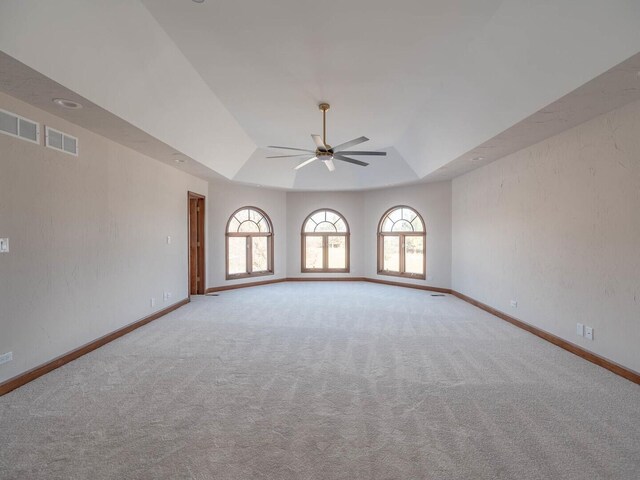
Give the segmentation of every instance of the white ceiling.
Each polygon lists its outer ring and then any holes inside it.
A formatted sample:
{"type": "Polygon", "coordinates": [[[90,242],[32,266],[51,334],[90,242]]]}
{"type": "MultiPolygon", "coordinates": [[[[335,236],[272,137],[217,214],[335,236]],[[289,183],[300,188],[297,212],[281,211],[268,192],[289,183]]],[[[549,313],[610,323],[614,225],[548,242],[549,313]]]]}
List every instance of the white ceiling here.
{"type": "Polygon", "coordinates": [[[89,1],[58,0],[54,9],[37,0],[7,0],[0,5],[0,48],[15,58],[223,176],[239,182],[294,189],[360,189],[427,180],[473,150],[597,76],[640,51],[640,2],[617,0],[503,0],[326,0],[322,2],[303,0],[254,1],[206,0],[202,5],[187,0],[89,1]],[[312,149],[310,133],[321,133],[320,101],[329,101],[327,140],[334,145],[361,135],[371,138],[361,149],[386,149],[387,158],[373,158],[366,169],[341,163],[332,175],[319,162],[294,172],[295,159],[265,159],[270,143],[312,149]],[[51,62],[51,52],[41,46],[72,49],[73,55],[51,62]]]}

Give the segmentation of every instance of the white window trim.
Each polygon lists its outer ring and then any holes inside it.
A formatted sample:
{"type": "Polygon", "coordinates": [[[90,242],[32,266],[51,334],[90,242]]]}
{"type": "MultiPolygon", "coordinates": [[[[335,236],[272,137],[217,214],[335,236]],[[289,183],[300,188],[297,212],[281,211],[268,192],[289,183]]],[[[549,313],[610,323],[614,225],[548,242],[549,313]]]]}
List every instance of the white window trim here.
{"type": "Polygon", "coordinates": [[[48,126],[45,126],[45,146],[54,150],[74,156],[78,157],[79,151],[79,143],[78,138],[48,126]],[[63,147],[60,148],[50,145],[49,140],[49,131],[57,133],[63,136],[63,144],[62,142],[63,147]],[[64,138],[65,136],[69,138],[74,139],[76,143],[76,153],[69,152],[64,149],[64,138]]]}
{"type": "Polygon", "coordinates": [[[24,117],[13,112],[2,109],[0,111],[6,114],[17,118],[18,122],[17,127],[18,131],[17,135],[0,129],[0,133],[16,138],[20,139],[36,144],[40,145],[40,124],[34,120],[24,117]],[[20,124],[19,120],[23,120],[35,124],[36,128],[36,140],[32,140],[19,135],[20,131],[20,124]]]}

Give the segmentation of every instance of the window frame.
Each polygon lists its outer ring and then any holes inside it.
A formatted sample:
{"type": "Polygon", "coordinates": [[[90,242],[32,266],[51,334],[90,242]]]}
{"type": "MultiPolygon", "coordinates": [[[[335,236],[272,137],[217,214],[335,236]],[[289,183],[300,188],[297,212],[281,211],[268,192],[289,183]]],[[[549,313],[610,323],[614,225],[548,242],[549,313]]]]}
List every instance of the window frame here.
{"type": "Polygon", "coordinates": [[[405,205],[397,205],[386,210],[379,221],[377,233],[377,274],[382,275],[424,280],[426,279],[426,271],[427,267],[426,260],[426,225],[423,218],[415,208],[405,205]],[[384,222],[390,214],[399,209],[408,209],[415,213],[422,223],[423,228],[423,232],[382,232],[384,222]],[[419,274],[406,272],[406,260],[405,251],[406,237],[421,237],[423,244],[423,273],[419,274]],[[384,270],[384,240],[386,236],[399,238],[399,272],[384,270]]]}
{"type": "Polygon", "coordinates": [[[273,240],[274,234],[273,224],[270,218],[262,209],[252,206],[244,206],[234,211],[229,217],[225,229],[225,266],[226,280],[230,280],[265,276],[274,274],[274,244],[273,240]],[[266,221],[269,227],[269,232],[229,232],[229,227],[231,222],[239,212],[244,210],[253,210],[259,213],[266,221]],[[247,271],[243,273],[229,274],[229,239],[233,237],[246,237],[246,267],[247,271]],[[267,270],[255,272],[252,271],[253,261],[253,237],[267,237],[267,270]]]}
{"type": "Polygon", "coordinates": [[[328,208],[321,208],[315,210],[305,217],[301,229],[301,273],[350,273],[350,227],[345,217],[338,211],[328,208]],[[346,232],[305,232],[305,226],[312,216],[320,212],[330,212],[338,216],[344,223],[346,228],[346,232]],[[322,249],[323,255],[323,265],[322,269],[306,268],[306,237],[323,237],[323,245],[322,249]],[[345,237],[345,268],[329,268],[329,254],[328,237],[334,237],[341,236],[345,237]]]}

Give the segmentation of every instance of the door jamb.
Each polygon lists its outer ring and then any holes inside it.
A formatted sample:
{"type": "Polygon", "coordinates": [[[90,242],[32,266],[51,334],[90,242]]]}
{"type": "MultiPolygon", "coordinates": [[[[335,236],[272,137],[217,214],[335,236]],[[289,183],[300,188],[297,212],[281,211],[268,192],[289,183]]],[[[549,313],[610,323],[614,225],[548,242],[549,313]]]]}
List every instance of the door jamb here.
{"type": "Polygon", "coordinates": [[[202,200],[202,217],[198,217],[199,219],[197,229],[202,232],[203,240],[201,258],[198,258],[199,266],[201,270],[201,286],[202,294],[206,293],[206,244],[205,237],[206,233],[205,226],[206,198],[205,196],[188,190],[187,199],[187,282],[187,286],[188,298],[191,299],[191,244],[190,221],[191,223],[190,202],[193,199],[202,200]]]}

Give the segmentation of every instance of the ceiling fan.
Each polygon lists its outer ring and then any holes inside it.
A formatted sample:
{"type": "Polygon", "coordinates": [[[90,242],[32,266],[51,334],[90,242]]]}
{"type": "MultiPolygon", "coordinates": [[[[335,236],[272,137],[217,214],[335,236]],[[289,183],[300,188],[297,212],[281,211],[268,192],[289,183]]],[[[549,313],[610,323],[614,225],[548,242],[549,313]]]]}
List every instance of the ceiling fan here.
{"type": "Polygon", "coordinates": [[[352,158],[345,155],[365,156],[386,156],[386,152],[374,151],[347,151],[345,150],[369,140],[368,138],[363,136],[333,147],[326,142],[326,113],[330,106],[328,103],[320,103],[319,108],[323,113],[323,136],[312,134],[311,136],[316,146],[316,151],[312,150],[289,147],[277,146],[270,146],[267,148],[273,148],[306,152],[302,154],[289,155],[270,156],[266,158],[284,158],[301,157],[314,155],[296,166],[294,169],[297,170],[317,160],[324,162],[329,171],[333,172],[336,168],[332,160],[337,160],[350,163],[361,166],[368,166],[368,163],[352,158]]]}

